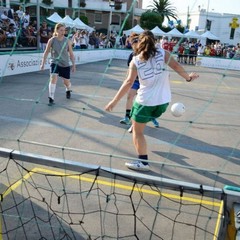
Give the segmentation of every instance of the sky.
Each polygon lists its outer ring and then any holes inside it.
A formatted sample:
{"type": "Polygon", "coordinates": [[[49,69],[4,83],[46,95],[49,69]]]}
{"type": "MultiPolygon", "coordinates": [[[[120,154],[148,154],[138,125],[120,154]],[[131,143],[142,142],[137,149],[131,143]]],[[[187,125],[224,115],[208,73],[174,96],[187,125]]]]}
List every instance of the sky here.
{"type": "MultiPolygon", "coordinates": [[[[198,6],[209,11],[209,12],[224,13],[228,13],[239,14],[240,16],[240,0],[169,0],[172,5],[176,7],[178,13],[186,13],[189,6],[189,12],[198,10],[198,6]]],[[[151,0],[143,0],[143,8],[148,8],[146,7],[150,5],[154,2],[151,0]]]]}

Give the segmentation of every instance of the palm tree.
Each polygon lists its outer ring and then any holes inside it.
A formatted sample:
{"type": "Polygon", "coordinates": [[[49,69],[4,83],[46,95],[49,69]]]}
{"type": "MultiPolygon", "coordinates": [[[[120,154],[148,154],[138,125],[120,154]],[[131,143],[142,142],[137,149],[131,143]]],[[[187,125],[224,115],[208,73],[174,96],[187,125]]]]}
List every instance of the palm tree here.
{"type": "Polygon", "coordinates": [[[177,20],[178,17],[176,13],[176,8],[172,6],[172,5],[169,0],[153,0],[153,5],[150,5],[149,7],[151,11],[156,13],[160,14],[161,18],[163,23],[165,19],[165,16],[170,22],[170,18],[177,20]]]}

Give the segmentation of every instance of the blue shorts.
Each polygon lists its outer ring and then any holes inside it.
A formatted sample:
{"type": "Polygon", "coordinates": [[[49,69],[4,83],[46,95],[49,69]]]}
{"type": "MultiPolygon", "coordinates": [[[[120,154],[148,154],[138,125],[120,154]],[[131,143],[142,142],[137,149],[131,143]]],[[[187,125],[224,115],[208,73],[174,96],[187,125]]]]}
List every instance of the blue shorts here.
{"type": "Polygon", "coordinates": [[[51,62],[50,69],[50,73],[53,74],[58,74],[60,78],[61,77],[66,79],[70,79],[70,66],[66,67],[62,67],[56,64],[52,63],[51,62]]]}
{"type": "Polygon", "coordinates": [[[139,80],[136,79],[133,84],[131,88],[131,89],[138,90],[140,86],[139,80]]]}

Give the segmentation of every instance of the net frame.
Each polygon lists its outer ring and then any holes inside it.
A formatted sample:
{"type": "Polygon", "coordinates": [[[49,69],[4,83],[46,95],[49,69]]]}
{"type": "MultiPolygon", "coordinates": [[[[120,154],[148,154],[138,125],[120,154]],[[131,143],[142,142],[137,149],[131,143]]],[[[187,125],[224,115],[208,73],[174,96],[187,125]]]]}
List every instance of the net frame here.
{"type": "MultiPolygon", "coordinates": [[[[48,167],[58,168],[64,170],[62,176],[70,177],[72,176],[65,172],[69,171],[85,173],[95,176],[94,179],[100,176],[111,180],[111,188],[119,188],[118,184],[115,185],[115,180],[119,179],[124,182],[133,182],[132,190],[130,189],[133,194],[136,190],[141,195],[147,194],[159,195],[158,191],[154,194],[154,190],[152,188],[158,187],[161,189],[167,189],[176,190],[179,192],[179,196],[175,196],[167,193],[160,193],[163,197],[176,199],[178,201],[183,204],[183,205],[179,207],[179,215],[182,211],[184,205],[184,201],[192,201],[192,199],[187,197],[186,193],[192,192],[193,194],[197,194],[207,196],[211,198],[218,196],[221,200],[218,204],[214,199],[212,205],[219,207],[219,211],[217,212],[216,225],[213,236],[213,240],[218,239],[223,230],[224,222],[226,213],[225,210],[226,198],[223,189],[219,188],[180,181],[175,180],[136,173],[129,173],[129,172],[116,169],[81,163],[67,160],[59,159],[41,155],[33,154],[15,150],[0,148],[0,156],[4,158],[12,159],[22,164],[27,163],[31,163],[48,167]],[[144,190],[144,186],[149,186],[149,190],[144,190]],[[139,184],[143,184],[139,188],[139,184]]],[[[20,179],[21,182],[27,181],[34,173],[38,173],[42,171],[47,175],[53,176],[53,175],[57,176],[60,174],[48,169],[43,170],[40,168],[34,168],[31,170],[26,170],[23,166],[23,170],[27,171],[22,180],[20,179]]],[[[201,198],[192,204],[199,204],[202,206],[210,204],[209,202],[201,198]]],[[[1,201],[16,187],[11,185],[7,192],[1,195],[1,201]]],[[[178,213],[174,220],[173,226],[179,224],[178,217],[178,213]]],[[[111,200],[111,195],[105,197],[107,202],[111,200]]],[[[87,230],[86,231],[88,239],[92,239],[87,230]]],[[[136,231],[134,237],[139,238],[136,231]]],[[[101,179],[96,182],[102,183],[101,179]]],[[[64,229],[63,231],[66,236],[67,234],[64,229]]],[[[58,200],[60,204],[60,199],[58,196],[58,200]]],[[[102,228],[105,229],[105,224],[102,228]]],[[[197,236],[193,239],[198,239],[197,236]]],[[[104,235],[100,236],[104,238],[104,235]]],[[[163,237],[158,239],[164,239],[163,237]]],[[[91,191],[90,187],[89,191],[91,191]]]]}

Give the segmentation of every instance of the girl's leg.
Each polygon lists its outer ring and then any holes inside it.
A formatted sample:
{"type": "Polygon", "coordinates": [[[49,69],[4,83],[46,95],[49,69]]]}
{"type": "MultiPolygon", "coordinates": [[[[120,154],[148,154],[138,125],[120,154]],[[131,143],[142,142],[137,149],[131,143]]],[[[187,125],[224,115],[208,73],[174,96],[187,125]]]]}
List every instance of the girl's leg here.
{"type": "Polygon", "coordinates": [[[54,100],[55,90],[56,90],[56,86],[58,75],[56,74],[51,74],[49,84],[49,99],[50,97],[53,101],[54,100]]]}
{"type": "Polygon", "coordinates": [[[130,89],[127,96],[126,107],[125,117],[124,118],[120,120],[120,123],[128,125],[132,124],[131,123],[130,118],[130,114],[133,103],[134,97],[136,96],[137,90],[135,89],[130,89]]]}
{"type": "Polygon", "coordinates": [[[125,163],[125,166],[129,168],[130,169],[140,171],[149,171],[149,166],[146,160],[148,160],[147,149],[147,145],[144,134],[143,134],[146,123],[139,123],[132,120],[133,134],[133,141],[135,148],[136,151],[138,155],[138,161],[131,162],[129,163],[125,163]],[[145,160],[146,161],[141,161],[141,160],[145,160]]]}
{"type": "Polygon", "coordinates": [[[133,120],[132,121],[132,125],[133,127],[132,132],[133,130],[133,134],[132,136],[135,149],[138,155],[147,155],[147,145],[144,134],[144,130],[146,125],[146,123],[139,123],[133,120]]]}
{"type": "Polygon", "coordinates": [[[71,97],[71,91],[72,93],[71,87],[71,83],[70,79],[67,79],[63,78],[63,82],[66,89],[66,98],[70,99],[71,97]]]}

